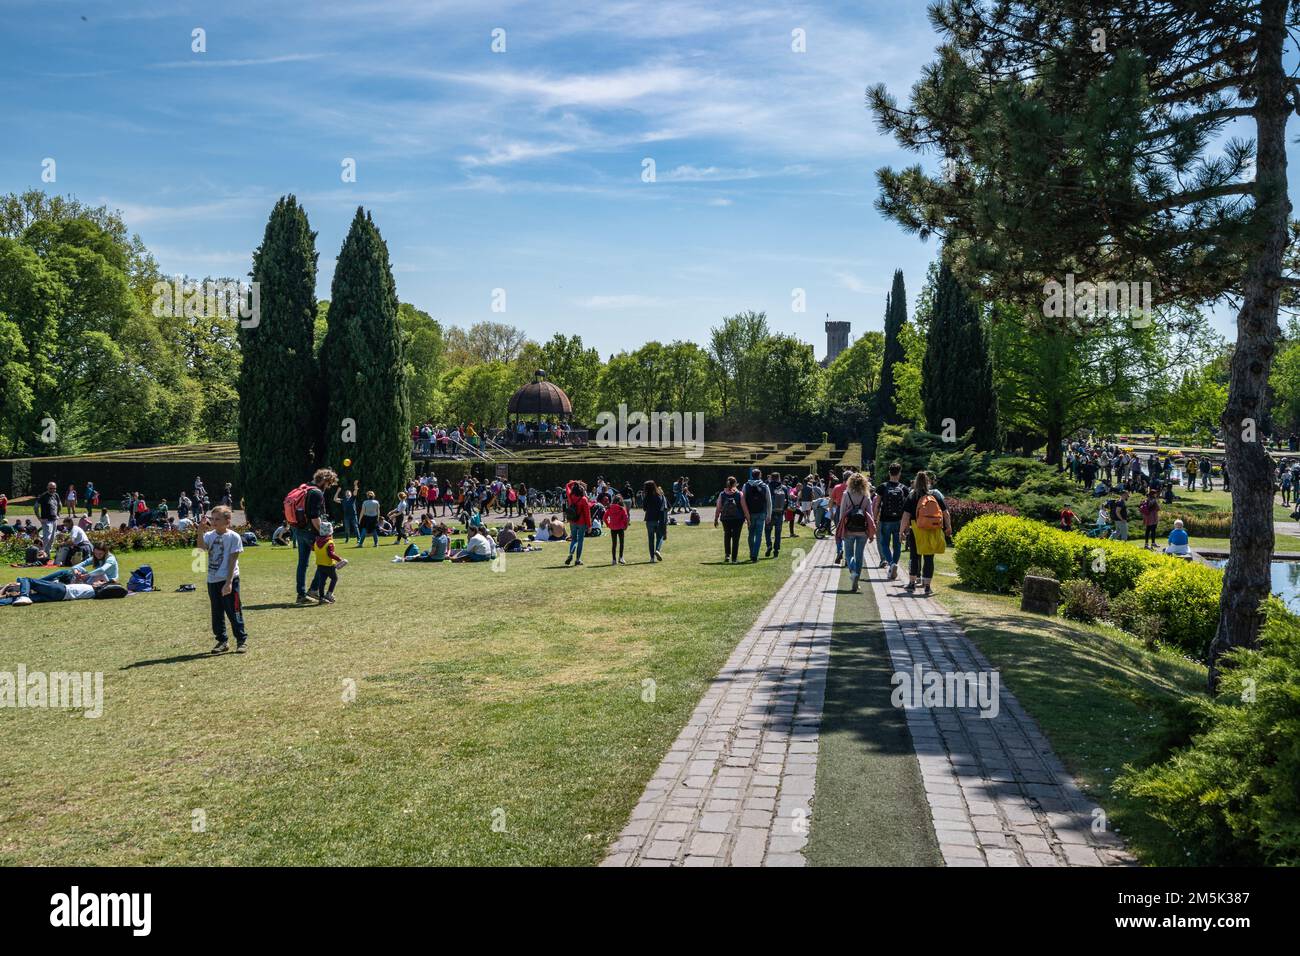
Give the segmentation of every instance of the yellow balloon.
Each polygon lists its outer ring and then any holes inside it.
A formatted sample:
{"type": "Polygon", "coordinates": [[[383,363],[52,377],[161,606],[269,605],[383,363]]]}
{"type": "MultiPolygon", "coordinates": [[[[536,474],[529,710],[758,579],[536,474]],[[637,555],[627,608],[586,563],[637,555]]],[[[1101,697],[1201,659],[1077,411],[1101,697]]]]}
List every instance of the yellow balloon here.
{"type": "Polygon", "coordinates": [[[349,458],[343,460],[344,467],[350,467],[353,461],[349,458]]]}

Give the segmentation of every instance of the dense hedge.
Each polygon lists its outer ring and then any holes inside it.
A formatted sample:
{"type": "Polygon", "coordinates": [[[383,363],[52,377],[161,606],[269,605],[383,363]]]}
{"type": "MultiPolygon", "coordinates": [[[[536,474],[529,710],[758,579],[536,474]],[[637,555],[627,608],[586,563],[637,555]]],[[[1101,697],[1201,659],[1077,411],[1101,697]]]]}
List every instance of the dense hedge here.
{"type": "Polygon", "coordinates": [[[1193,701],[1197,723],[1188,743],[1152,766],[1126,770],[1113,786],[1143,803],[1148,813],[1170,826],[1187,849],[1189,865],[1300,865],[1300,621],[1275,599],[1270,600],[1258,650],[1237,650],[1231,654],[1215,699],[1193,701]]]}
{"type": "Polygon", "coordinates": [[[1130,543],[1088,538],[1080,534],[1062,531],[1029,519],[998,515],[978,518],[962,529],[955,539],[955,562],[962,582],[983,590],[1010,591],[1018,587],[1028,567],[1035,566],[1051,570],[1059,580],[1083,579],[1096,585],[1112,597],[1133,589],[1142,615],[1160,621],[1160,637],[1189,655],[1202,658],[1217,626],[1222,572],[1210,567],[1141,549],[1130,543]]]}

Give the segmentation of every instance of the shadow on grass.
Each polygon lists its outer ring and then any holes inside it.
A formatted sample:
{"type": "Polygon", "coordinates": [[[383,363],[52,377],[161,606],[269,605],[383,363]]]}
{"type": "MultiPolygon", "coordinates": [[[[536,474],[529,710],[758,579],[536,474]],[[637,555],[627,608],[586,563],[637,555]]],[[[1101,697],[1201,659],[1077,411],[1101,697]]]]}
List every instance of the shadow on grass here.
{"type": "Polygon", "coordinates": [[[139,661],[123,666],[120,670],[129,670],[158,665],[183,663],[222,655],[214,655],[209,652],[201,652],[191,654],[179,655],[171,657],[139,661]]]}
{"type": "Polygon", "coordinates": [[[1146,862],[1164,866],[1186,862],[1177,837],[1162,823],[1148,815],[1145,804],[1112,792],[1112,783],[1128,764],[1141,765],[1151,757],[1166,734],[1159,704],[1202,692],[1205,669],[1176,655],[1147,650],[1141,643],[1105,628],[1024,613],[1010,598],[990,596],[958,584],[947,588],[956,606],[954,617],[999,672],[1006,687],[1038,723],[1071,773],[1100,800],[1114,827],[1146,862]]]}

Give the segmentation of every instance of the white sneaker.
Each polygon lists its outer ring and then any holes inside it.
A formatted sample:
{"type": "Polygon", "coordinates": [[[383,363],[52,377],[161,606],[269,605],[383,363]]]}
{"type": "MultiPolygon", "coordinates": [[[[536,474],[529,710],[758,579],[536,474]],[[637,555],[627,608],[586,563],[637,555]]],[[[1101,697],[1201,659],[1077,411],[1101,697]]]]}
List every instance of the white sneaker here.
{"type": "Polygon", "coordinates": [[[19,596],[13,601],[13,606],[24,606],[31,605],[33,602],[31,598],[26,596],[19,596]]]}

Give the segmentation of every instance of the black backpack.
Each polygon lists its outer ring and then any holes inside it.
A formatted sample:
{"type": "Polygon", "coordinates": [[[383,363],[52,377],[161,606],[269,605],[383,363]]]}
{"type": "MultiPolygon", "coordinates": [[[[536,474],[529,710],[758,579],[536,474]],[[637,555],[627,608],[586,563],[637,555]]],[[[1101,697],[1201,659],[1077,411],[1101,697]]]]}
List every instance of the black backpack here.
{"type": "Polygon", "coordinates": [[[721,512],[721,518],[725,520],[734,520],[742,517],[742,513],[739,501],[739,495],[735,493],[730,493],[724,492],[723,496],[721,512]]]}
{"type": "Polygon", "coordinates": [[[908,489],[900,482],[888,482],[880,488],[880,521],[885,522],[901,521],[908,496],[908,489]]]}
{"type": "Polygon", "coordinates": [[[579,509],[574,501],[570,500],[566,502],[564,510],[566,520],[570,522],[575,522],[579,520],[579,509]]]}
{"type": "Polygon", "coordinates": [[[766,497],[763,493],[761,485],[756,485],[747,483],[744,491],[746,503],[751,515],[766,510],[767,504],[766,497]]]}
{"type": "Polygon", "coordinates": [[[768,485],[771,491],[773,512],[779,514],[783,512],[787,508],[788,500],[788,489],[786,485],[779,482],[776,486],[768,485]]]}
{"type": "Polygon", "coordinates": [[[867,528],[867,518],[864,510],[866,503],[865,497],[854,502],[851,496],[847,491],[842,500],[842,505],[851,508],[847,515],[845,523],[845,530],[849,532],[865,532],[867,528]]]}

